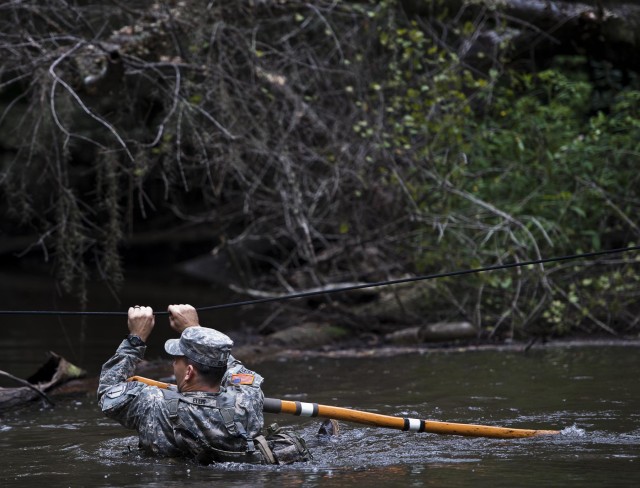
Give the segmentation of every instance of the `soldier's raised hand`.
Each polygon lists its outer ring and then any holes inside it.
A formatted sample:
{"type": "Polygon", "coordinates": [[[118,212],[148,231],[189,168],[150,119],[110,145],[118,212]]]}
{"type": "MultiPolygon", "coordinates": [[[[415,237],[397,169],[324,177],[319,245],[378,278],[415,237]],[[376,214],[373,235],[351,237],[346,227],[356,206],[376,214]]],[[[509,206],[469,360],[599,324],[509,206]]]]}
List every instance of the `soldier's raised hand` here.
{"type": "Polygon", "coordinates": [[[128,314],[128,326],[130,334],[135,335],[139,337],[146,342],[155,324],[155,318],[152,307],[140,306],[129,307],[128,314]]]}
{"type": "Polygon", "coordinates": [[[168,306],[170,327],[180,334],[188,327],[199,326],[199,320],[197,312],[195,308],[188,304],[178,304],[168,306]]]}

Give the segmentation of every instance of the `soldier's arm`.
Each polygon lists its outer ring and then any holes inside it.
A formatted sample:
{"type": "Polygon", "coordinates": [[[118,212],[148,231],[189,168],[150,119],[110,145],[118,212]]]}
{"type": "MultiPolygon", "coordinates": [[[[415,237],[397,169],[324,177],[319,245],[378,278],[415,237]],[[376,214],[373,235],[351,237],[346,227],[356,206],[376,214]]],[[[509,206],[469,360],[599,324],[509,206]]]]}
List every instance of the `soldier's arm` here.
{"type": "Polygon", "coordinates": [[[134,346],[126,338],[119,346],[116,352],[102,367],[98,389],[98,399],[100,400],[106,391],[115,386],[126,382],[127,378],[133,376],[137,364],[143,359],[146,346],[134,346]]]}
{"type": "Polygon", "coordinates": [[[144,401],[147,391],[151,389],[142,383],[136,382],[126,382],[127,378],[133,375],[136,366],[143,358],[145,346],[133,346],[126,338],[118,348],[115,354],[103,365],[100,377],[98,392],[99,406],[105,415],[119,422],[126,427],[136,429],[150,404],[144,401]]]}
{"type": "Polygon", "coordinates": [[[134,373],[135,367],[143,358],[146,348],[146,342],[155,324],[155,318],[151,307],[144,307],[136,306],[129,308],[127,325],[131,336],[136,336],[143,344],[139,344],[135,338],[130,341],[128,337],[119,346],[114,356],[104,364],[101,373],[98,391],[98,398],[101,399],[106,390],[124,381],[134,373]]]}
{"type": "Polygon", "coordinates": [[[128,338],[121,343],[116,352],[102,367],[98,389],[98,398],[101,409],[106,415],[119,421],[128,428],[135,428],[142,414],[141,408],[145,408],[140,401],[140,395],[147,386],[137,382],[127,382],[126,379],[133,375],[137,364],[142,360],[146,349],[144,342],[148,337],[154,325],[153,310],[149,307],[131,307],[129,311],[128,322],[129,332],[142,340],[144,344],[138,344],[134,338],[131,342],[128,338]]]}

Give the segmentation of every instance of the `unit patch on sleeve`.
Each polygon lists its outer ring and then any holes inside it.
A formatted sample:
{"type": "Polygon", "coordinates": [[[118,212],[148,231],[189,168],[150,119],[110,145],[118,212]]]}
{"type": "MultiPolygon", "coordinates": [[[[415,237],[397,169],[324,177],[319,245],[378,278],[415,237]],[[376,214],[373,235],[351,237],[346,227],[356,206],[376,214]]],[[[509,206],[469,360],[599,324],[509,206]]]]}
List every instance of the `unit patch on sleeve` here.
{"type": "Polygon", "coordinates": [[[230,379],[230,384],[235,385],[252,385],[254,381],[255,377],[253,374],[242,373],[238,373],[232,375],[230,379]]]}
{"type": "Polygon", "coordinates": [[[113,399],[120,397],[128,388],[128,384],[122,383],[121,383],[110,388],[106,393],[108,398],[113,399]]]}

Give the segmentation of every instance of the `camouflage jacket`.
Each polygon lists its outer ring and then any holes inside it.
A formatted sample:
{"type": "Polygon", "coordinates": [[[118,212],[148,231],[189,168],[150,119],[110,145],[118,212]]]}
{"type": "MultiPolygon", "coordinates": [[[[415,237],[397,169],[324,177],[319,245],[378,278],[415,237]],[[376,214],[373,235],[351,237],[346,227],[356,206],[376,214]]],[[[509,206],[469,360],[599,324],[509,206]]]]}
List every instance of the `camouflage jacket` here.
{"type": "Polygon", "coordinates": [[[133,375],[135,367],[142,359],[146,348],[142,346],[134,347],[125,339],[118,348],[114,356],[103,365],[98,390],[99,405],[105,415],[138,432],[140,447],[147,452],[159,455],[175,457],[183,456],[197,458],[203,450],[244,452],[254,450],[253,442],[246,442],[258,435],[263,425],[263,405],[264,397],[261,389],[262,377],[246,368],[235,358],[229,356],[228,369],[219,393],[193,392],[181,394],[164,391],[157,387],[138,382],[126,382],[127,378],[133,375]]]}

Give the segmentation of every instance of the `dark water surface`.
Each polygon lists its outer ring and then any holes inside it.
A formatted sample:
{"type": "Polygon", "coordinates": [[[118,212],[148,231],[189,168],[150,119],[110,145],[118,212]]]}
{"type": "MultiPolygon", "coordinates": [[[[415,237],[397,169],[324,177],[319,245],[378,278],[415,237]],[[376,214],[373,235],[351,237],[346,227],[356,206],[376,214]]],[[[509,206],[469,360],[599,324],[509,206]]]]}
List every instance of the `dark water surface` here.
{"type": "MultiPolygon", "coordinates": [[[[186,462],[142,457],[136,450],[136,437],[100,414],[93,394],[60,399],[52,410],[36,405],[0,416],[0,487],[87,486],[191,487],[210,486],[416,486],[477,487],[514,486],[570,486],[581,487],[638,486],[640,479],[640,349],[636,346],[546,347],[523,353],[490,351],[413,353],[383,358],[316,358],[262,362],[252,366],[266,377],[264,388],[267,397],[302,400],[387,414],[435,420],[514,427],[563,430],[561,435],[517,440],[502,440],[410,433],[343,423],[340,437],[313,449],[313,462],[281,467],[226,465],[199,467],[186,462]]],[[[126,333],[126,318],[44,318],[4,316],[0,346],[0,368],[23,378],[34,372],[48,350],[56,351],[95,375],[126,333]]],[[[216,304],[229,299],[201,286],[170,284],[162,276],[146,281],[129,281],[118,303],[105,291],[101,303],[92,302],[92,310],[125,310],[130,304],[149,304],[164,310],[169,303],[216,304]]],[[[21,284],[0,275],[1,309],[27,309],[43,302],[41,282],[21,284]]],[[[255,309],[242,316],[235,311],[201,314],[203,325],[221,328],[241,344],[246,327],[259,317],[255,309]]],[[[281,415],[266,415],[266,422],[296,427],[306,438],[313,439],[320,421],[281,415]]],[[[147,359],[162,357],[163,340],[172,336],[165,317],[159,317],[148,346],[147,359]]],[[[56,302],[35,307],[42,309],[74,309],[73,303],[56,302]]]]}
{"type": "MultiPolygon", "coordinates": [[[[640,394],[637,386],[640,369],[637,347],[608,347],[551,348],[524,355],[516,353],[492,352],[413,354],[381,359],[324,359],[292,360],[261,363],[257,369],[266,376],[265,392],[268,397],[304,400],[402,416],[525,428],[562,429],[561,435],[517,440],[503,440],[407,433],[343,423],[340,437],[313,449],[313,462],[281,467],[226,465],[199,467],[186,462],[148,458],[136,453],[136,437],[100,414],[93,397],[73,397],[58,403],[54,409],[29,408],[0,417],[1,486],[185,486],[350,486],[361,485],[400,486],[636,486],[640,478],[640,394]]],[[[287,416],[266,415],[266,421],[293,426],[312,439],[320,421],[287,416]]]]}

